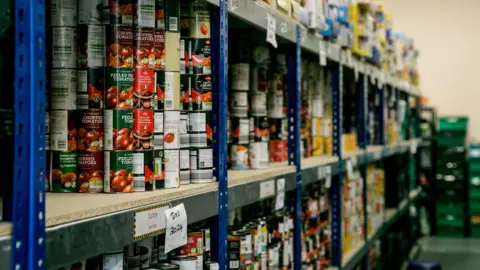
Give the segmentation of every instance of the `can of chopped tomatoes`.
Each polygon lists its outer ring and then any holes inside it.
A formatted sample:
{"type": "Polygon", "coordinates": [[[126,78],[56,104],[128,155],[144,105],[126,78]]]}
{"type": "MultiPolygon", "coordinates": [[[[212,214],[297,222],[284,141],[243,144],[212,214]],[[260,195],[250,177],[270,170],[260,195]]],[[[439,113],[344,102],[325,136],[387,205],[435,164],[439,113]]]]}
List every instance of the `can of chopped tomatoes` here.
{"type": "Polygon", "coordinates": [[[190,20],[190,10],[189,6],[190,2],[184,1],[180,1],[180,29],[181,37],[187,37],[189,36],[190,20]]]}
{"type": "Polygon", "coordinates": [[[133,98],[134,108],[139,109],[153,110],[154,106],[154,102],[155,96],[154,97],[155,89],[155,73],[153,69],[137,68],[134,72],[134,85],[133,98]]]}
{"type": "Polygon", "coordinates": [[[76,111],[68,110],[54,110],[49,113],[50,123],[50,149],[54,151],[77,151],[77,116],[76,111]]]}
{"type": "Polygon", "coordinates": [[[72,27],[53,27],[52,32],[52,51],[51,49],[52,57],[52,68],[71,69],[75,69],[77,66],[77,42],[76,44],[77,36],[77,29],[72,27]]]}
{"type": "Polygon", "coordinates": [[[163,150],[164,148],[163,129],[164,131],[163,124],[164,119],[163,112],[164,111],[155,110],[154,113],[154,149],[157,150],[163,150]]]}
{"type": "Polygon", "coordinates": [[[248,144],[231,144],[230,147],[230,158],[231,160],[230,165],[230,169],[237,170],[245,170],[249,169],[249,159],[248,148],[248,144]]]}
{"type": "Polygon", "coordinates": [[[134,138],[133,131],[134,119],[132,110],[104,110],[104,149],[112,151],[129,150],[134,150],[134,138]]]}
{"type": "Polygon", "coordinates": [[[212,122],[211,111],[189,111],[189,124],[188,129],[190,140],[190,147],[203,147],[212,146],[213,138],[212,122]]]}
{"type": "Polygon", "coordinates": [[[207,2],[200,0],[194,0],[189,3],[190,13],[190,18],[189,23],[190,21],[189,32],[189,37],[199,39],[206,39],[210,38],[210,6],[207,2]]]}
{"type": "Polygon", "coordinates": [[[155,102],[154,97],[148,98],[140,98],[134,95],[133,98],[133,107],[134,109],[153,110],[154,108],[155,102]]]}
{"type": "Polygon", "coordinates": [[[104,151],[104,192],[108,193],[123,192],[133,192],[134,189],[133,184],[133,151],[104,151]]]}
{"type": "Polygon", "coordinates": [[[189,63],[192,67],[193,74],[206,75],[211,75],[211,45],[210,39],[189,39],[189,42],[191,42],[191,49],[192,47],[191,54],[189,63]]]}
{"type": "Polygon", "coordinates": [[[48,179],[50,183],[50,187],[52,192],[77,192],[77,152],[70,152],[50,151],[50,163],[48,179]]]}
{"type": "Polygon", "coordinates": [[[180,106],[182,110],[193,110],[192,97],[191,93],[192,83],[192,77],[189,75],[185,74],[181,74],[180,77],[180,106]]]}
{"type": "Polygon", "coordinates": [[[250,92],[250,104],[249,109],[250,115],[260,117],[265,116],[268,114],[267,109],[267,93],[265,92],[253,91],[255,92],[250,92]]]}
{"type": "Polygon", "coordinates": [[[164,188],[178,188],[180,185],[180,150],[164,150],[163,153],[164,153],[162,166],[164,178],[164,188]]]}
{"type": "Polygon", "coordinates": [[[105,25],[89,25],[83,24],[78,26],[77,33],[78,31],[77,50],[77,67],[80,68],[97,67],[101,67],[105,66],[105,54],[106,50],[105,45],[105,25]]]}
{"type": "Polygon", "coordinates": [[[79,192],[84,193],[99,193],[103,192],[104,187],[103,183],[104,175],[104,166],[103,162],[104,156],[102,151],[91,152],[79,151],[78,154],[77,166],[78,176],[77,181],[77,185],[79,192]]]}
{"type": "Polygon", "coordinates": [[[160,29],[156,29],[154,35],[155,68],[158,69],[168,71],[173,71],[180,72],[180,33],[170,32],[166,32],[160,29]]]}
{"type": "Polygon", "coordinates": [[[105,108],[110,109],[129,109],[133,108],[133,98],[134,78],[134,74],[133,69],[129,68],[115,68],[109,67],[105,69],[105,108]]]}
{"type": "Polygon", "coordinates": [[[81,151],[103,151],[104,135],[103,110],[78,110],[78,121],[77,128],[78,126],[77,139],[77,149],[81,151]]]}
{"type": "Polygon", "coordinates": [[[134,29],[133,42],[135,50],[134,51],[134,56],[135,66],[138,68],[155,68],[155,60],[156,60],[155,56],[154,35],[154,28],[139,27],[134,29]]]}
{"type": "Polygon", "coordinates": [[[140,151],[134,151],[132,155],[133,157],[133,174],[134,190],[135,192],[140,191],[153,191],[156,187],[155,183],[154,170],[154,150],[142,150],[140,151]]]}
{"type": "Polygon", "coordinates": [[[132,26],[122,25],[117,25],[113,24],[111,25],[107,25],[105,29],[106,37],[106,67],[125,67],[132,68],[134,64],[133,37],[134,35],[132,26]]]}
{"type": "Polygon", "coordinates": [[[270,161],[273,162],[282,162],[287,161],[288,153],[287,142],[286,140],[282,140],[274,139],[276,140],[271,140],[269,143],[269,149],[270,161]]]}
{"type": "Polygon", "coordinates": [[[210,75],[192,75],[192,86],[191,90],[192,108],[194,110],[204,111],[208,111],[212,110],[212,84],[210,75]]]}
{"type": "Polygon", "coordinates": [[[51,72],[51,92],[50,90],[51,101],[50,105],[52,109],[57,110],[73,110],[77,108],[77,71],[72,69],[52,69],[51,72]]]}
{"type": "Polygon", "coordinates": [[[180,76],[179,72],[169,72],[158,70],[155,71],[156,90],[156,94],[157,100],[156,105],[156,109],[163,110],[180,110],[180,76]]]}
{"type": "Polygon", "coordinates": [[[190,178],[190,152],[189,148],[182,148],[184,149],[180,149],[180,185],[183,185],[190,184],[191,179],[190,178]]]}
{"type": "Polygon", "coordinates": [[[134,4],[135,0],[109,0],[110,14],[110,23],[113,24],[133,25],[134,11],[134,4]]]}
{"type": "Polygon", "coordinates": [[[268,142],[251,142],[249,145],[249,163],[252,169],[264,169],[268,168],[269,164],[269,155],[268,142]]]}
{"type": "MultiPolygon", "coordinates": [[[[77,27],[77,0],[50,0],[50,26],[66,26],[77,27]]],[[[82,0],[78,1],[82,3],[82,0]]]]}
{"type": "Polygon", "coordinates": [[[94,68],[81,69],[77,70],[77,109],[102,109],[104,106],[103,98],[104,100],[104,88],[105,90],[104,77],[105,75],[103,66],[102,67],[94,68]]]}
{"type": "Polygon", "coordinates": [[[249,142],[250,130],[250,120],[249,118],[245,118],[231,117],[231,142],[234,144],[248,144],[249,142]]]}
{"type": "Polygon", "coordinates": [[[270,138],[270,134],[269,121],[267,116],[262,116],[264,117],[250,117],[250,129],[249,127],[250,133],[250,141],[253,142],[268,142],[270,138]]]}
{"type": "Polygon", "coordinates": [[[154,110],[139,110],[137,109],[133,111],[133,150],[154,150],[154,110]]]}
{"type": "Polygon", "coordinates": [[[230,99],[230,115],[233,117],[248,117],[249,107],[249,92],[247,91],[232,91],[230,99]]]}
{"type": "Polygon", "coordinates": [[[155,27],[155,0],[135,0],[135,9],[134,16],[135,14],[134,20],[134,24],[140,27],[151,27],[151,28],[155,27]]]}
{"type": "Polygon", "coordinates": [[[102,18],[103,7],[102,0],[92,0],[84,1],[86,0],[81,0],[79,1],[78,2],[78,24],[101,24],[103,23],[102,18]]]}
{"type": "MultiPolygon", "coordinates": [[[[179,24],[180,10],[180,1],[155,0],[155,14],[156,28],[171,32],[179,32],[180,28],[179,24]]],[[[183,16],[182,19],[183,21],[183,16]]]]}
{"type": "Polygon", "coordinates": [[[180,114],[180,124],[179,128],[180,144],[180,148],[189,148],[190,144],[190,137],[188,132],[189,116],[188,112],[186,111],[181,111],[180,114]]]}
{"type": "Polygon", "coordinates": [[[213,182],[213,149],[210,147],[201,147],[197,148],[190,148],[190,173],[191,183],[208,183],[213,182]]]}
{"type": "Polygon", "coordinates": [[[181,123],[180,116],[180,111],[164,111],[164,118],[163,122],[164,132],[163,131],[164,137],[164,149],[180,149],[180,127],[181,123]]]}

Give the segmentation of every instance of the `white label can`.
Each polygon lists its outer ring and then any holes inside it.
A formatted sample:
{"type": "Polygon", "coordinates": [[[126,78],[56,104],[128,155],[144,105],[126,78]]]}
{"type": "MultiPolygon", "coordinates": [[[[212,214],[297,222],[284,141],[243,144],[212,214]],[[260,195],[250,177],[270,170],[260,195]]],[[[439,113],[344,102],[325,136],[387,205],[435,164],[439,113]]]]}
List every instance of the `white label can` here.
{"type": "Polygon", "coordinates": [[[269,164],[269,155],[268,142],[251,142],[249,145],[249,162],[252,169],[264,169],[268,168],[269,164]]]}
{"type": "MultiPolygon", "coordinates": [[[[51,22],[51,26],[64,26],[77,27],[77,0],[51,0],[50,5],[51,22]]],[[[80,2],[89,2],[84,0],[80,0],[80,2]]]]}
{"type": "Polygon", "coordinates": [[[232,64],[231,67],[231,76],[232,84],[231,89],[234,90],[238,90],[249,91],[250,65],[247,63],[239,63],[237,64],[232,64]]]}
{"type": "Polygon", "coordinates": [[[77,108],[77,70],[59,69],[53,69],[51,72],[51,108],[55,110],[73,110],[77,108]]]}
{"type": "Polygon", "coordinates": [[[78,24],[102,24],[103,2],[102,0],[79,0],[78,5],[78,24]]]}
{"type": "Polygon", "coordinates": [[[179,149],[180,147],[180,135],[179,131],[180,123],[180,111],[164,111],[164,123],[163,121],[164,129],[164,149],[179,149]]]}
{"type": "Polygon", "coordinates": [[[188,149],[181,149],[180,152],[180,184],[182,185],[186,184],[190,184],[190,150],[188,149]]]}
{"type": "Polygon", "coordinates": [[[178,188],[180,184],[180,166],[179,162],[180,158],[180,151],[178,150],[164,150],[163,167],[164,167],[165,175],[165,188],[178,188]]]}
{"type": "Polygon", "coordinates": [[[76,55],[77,49],[76,37],[77,33],[77,29],[70,27],[54,27],[52,31],[52,68],[64,68],[75,69],[77,66],[77,59],[76,55]]]}

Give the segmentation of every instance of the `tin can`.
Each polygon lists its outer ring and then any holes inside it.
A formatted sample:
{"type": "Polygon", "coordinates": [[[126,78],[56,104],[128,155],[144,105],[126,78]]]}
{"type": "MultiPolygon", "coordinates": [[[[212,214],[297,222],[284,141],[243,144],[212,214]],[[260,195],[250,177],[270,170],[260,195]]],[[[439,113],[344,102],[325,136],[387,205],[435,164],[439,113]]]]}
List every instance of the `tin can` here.
{"type": "Polygon", "coordinates": [[[164,111],[164,119],[163,123],[164,129],[164,149],[180,149],[180,122],[181,124],[180,115],[180,111],[164,111]]]}
{"type": "Polygon", "coordinates": [[[248,144],[244,145],[238,144],[233,144],[231,145],[230,146],[230,154],[231,160],[230,169],[237,170],[245,170],[249,169],[249,159],[248,148],[248,144]]]}
{"type": "Polygon", "coordinates": [[[105,75],[103,66],[98,68],[93,68],[81,69],[77,70],[77,109],[102,109],[104,106],[104,88],[105,90],[104,77],[105,75]]]}
{"type": "Polygon", "coordinates": [[[133,68],[134,64],[134,58],[133,41],[134,35],[132,26],[122,25],[117,25],[114,24],[105,26],[106,40],[106,67],[126,67],[133,68]]]}
{"type": "Polygon", "coordinates": [[[141,68],[136,68],[134,71],[134,89],[133,94],[139,98],[144,99],[152,98],[154,96],[156,80],[155,82],[155,73],[153,69],[141,68]]]}
{"type": "Polygon", "coordinates": [[[197,0],[193,0],[195,1],[190,2],[190,18],[189,37],[193,38],[200,39],[210,38],[210,8],[209,4],[203,1],[197,0]]]}
{"type": "Polygon", "coordinates": [[[77,170],[78,172],[77,185],[79,192],[84,193],[102,193],[104,188],[103,183],[104,175],[103,152],[99,151],[95,152],[87,152],[81,151],[78,153],[77,170]]]}
{"type": "Polygon", "coordinates": [[[240,269],[240,262],[241,258],[240,253],[240,237],[238,236],[233,235],[229,235],[227,240],[228,242],[227,252],[228,252],[227,258],[229,259],[229,265],[228,269],[233,270],[240,269]]]}
{"type": "Polygon", "coordinates": [[[160,264],[155,264],[151,266],[155,268],[153,269],[164,270],[180,270],[180,266],[175,264],[165,263],[158,263],[160,264]]]}
{"type": "Polygon", "coordinates": [[[196,270],[197,264],[197,257],[193,256],[178,256],[171,259],[171,263],[174,264],[178,265],[180,270],[196,270]]]}
{"type": "Polygon", "coordinates": [[[213,182],[213,148],[190,148],[190,173],[191,183],[208,183],[213,182]]]}
{"type": "Polygon", "coordinates": [[[76,111],[58,110],[60,111],[51,111],[49,115],[50,121],[50,149],[54,151],[77,151],[77,127],[76,111]]]}
{"type": "Polygon", "coordinates": [[[270,127],[268,117],[264,116],[265,117],[250,117],[250,129],[249,127],[250,133],[250,141],[253,142],[268,142],[270,139],[270,127]]]}
{"type": "Polygon", "coordinates": [[[207,253],[210,252],[211,248],[211,240],[210,229],[208,228],[203,228],[205,229],[201,229],[203,236],[203,253],[207,253]]]}
{"type": "Polygon", "coordinates": [[[165,188],[165,172],[163,166],[164,150],[154,150],[154,173],[155,185],[156,189],[161,189],[165,188]]]}
{"type": "Polygon", "coordinates": [[[285,140],[271,140],[269,143],[269,149],[270,161],[273,162],[282,162],[287,161],[288,153],[287,141],[285,140]]]}
{"type": "Polygon", "coordinates": [[[155,72],[156,89],[157,109],[162,110],[180,110],[180,74],[177,72],[168,72],[157,70],[155,72]]]}
{"type": "Polygon", "coordinates": [[[51,108],[55,110],[73,110],[77,108],[77,71],[72,69],[52,69],[51,72],[51,108]]]}
{"type": "Polygon", "coordinates": [[[140,191],[151,191],[155,190],[154,167],[154,152],[150,150],[144,150],[138,151],[133,152],[133,174],[134,190],[135,192],[140,191]]]}
{"type": "Polygon", "coordinates": [[[119,249],[121,250],[115,250],[105,253],[101,255],[102,267],[101,269],[113,269],[117,270],[119,269],[123,269],[124,259],[124,253],[123,249],[119,249]]]}
{"type": "Polygon", "coordinates": [[[155,26],[155,0],[135,0],[136,4],[135,6],[136,10],[135,13],[134,24],[139,26],[140,27],[149,27],[154,28],[155,26]]]}
{"type": "Polygon", "coordinates": [[[284,105],[284,95],[283,90],[281,91],[271,91],[268,98],[268,117],[273,118],[285,118],[284,105]]]}
{"type": "Polygon", "coordinates": [[[234,144],[248,144],[249,142],[250,130],[250,119],[248,118],[231,117],[231,142],[234,144]]]}
{"type": "Polygon", "coordinates": [[[193,87],[191,88],[192,108],[193,110],[210,111],[212,110],[212,84],[210,75],[195,75],[192,77],[192,81],[193,87]]]}
{"type": "Polygon", "coordinates": [[[179,22],[180,8],[180,1],[155,0],[155,14],[156,28],[171,32],[179,32],[180,30],[179,22]]]}
{"type": "Polygon", "coordinates": [[[211,45],[210,39],[190,39],[192,51],[191,52],[190,60],[189,62],[192,67],[193,74],[206,75],[211,75],[211,45]]]}
{"type": "Polygon", "coordinates": [[[134,150],[153,150],[154,146],[153,138],[154,134],[154,110],[134,110],[133,113],[133,146],[134,150]]]}
{"type": "Polygon", "coordinates": [[[164,188],[178,188],[180,185],[180,150],[164,150],[163,162],[162,164],[164,179],[164,188]]]}
{"type": "Polygon", "coordinates": [[[198,256],[203,254],[203,235],[202,231],[198,231],[194,230],[196,231],[189,231],[187,235],[187,243],[176,250],[176,254],[179,256],[198,256]]]}
{"type": "Polygon", "coordinates": [[[129,68],[115,68],[109,67],[105,69],[105,108],[110,109],[129,109],[133,108],[133,88],[134,80],[133,69],[129,68]]]}
{"type": "Polygon", "coordinates": [[[250,79],[250,90],[254,92],[258,92],[267,93],[269,89],[268,70],[267,68],[263,68],[253,67],[249,70],[251,70],[250,79]]]}
{"type": "Polygon", "coordinates": [[[93,25],[98,24],[102,24],[103,22],[102,18],[103,8],[102,0],[81,0],[79,1],[78,2],[78,24],[88,24],[93,25]]]}
{"type": "Polygon", "coordinates": [[[119,152],[111,151],[104,151],[104,192],[108,193],[123,192],[133,192],[134,189],[133,184],[133,152],[129,151],[123,151],[119,152]]]}
{"type": "Polygon", "coordinates": [[[103,110],[79,110],[77,112],[78,116],[77,149],[83,151],[103,151],[104,135],[103,110]]]}
{"type": "Polygon", "coordinates": [[[231,67],[231,89],[237,91],[249,91],[250,69],[250,65],[247,63],[238,63],[236,64],[232,64],[231,67]]]}
{"type": "Polygon", "coordinates": [[[163,123],[164,118],[163,113],[163,111],[159,111],[157,109],[154,113],[154,149],[157,150],[163,150],[164,146],[163,131],[164,130],[163,123]]]}
{"type": "Polygon", "coordinates": [[[324,142],[323,137],[319,136],[313,136],[312,139],[312,155],[315,156],[323,155],[324,153],[324,142]]]}
{"type": "Polygon", "coordinates": [[[50,187],[52,192],[77,192],[77,152],[68,152],[50,151],[50,162],[49,175],[50,187]]]}
{"type": "Polygon", "coordinates": [[[180,148],[188,148],[190,145],[190,138],[188,132],[189,119],[189,115],[188,112],[184,111],[181,111],[180,114],[179,137],[180,135],[180,148]]]}
{"type": "Polygon", "coordinates": [[[165,32],[165,30],[157,29],[156,28],[154,37],[155,55],[155,69],[160,69],[160,70],[180,72],[180,61],[179,63],[180,55],[180,33],[170,32],[165,32]]]}
{"type": "Polygon", "coordinates": [[[268,142],[251,142],[249,145],[249,162],[252,169],[263,169],[268,168],[269,164],[269,157],[268,142]]]}
{"type": "Polygon", "coordinates": [[[268,112],[267,111],[267,93],[263,92],[250,92],[250,105],[249,107],[250,115],[259,117],[263,116],[267,116],[268,112]]]}
{"type": "Polygon", "coordinates": [[[230,115],[233,117],[248,117],[249,107],[249,92],[243,91],[232,91],[230,101],[230,115]]]}
{"type": "Polygon", "coordinates": [[[51,26],[64,26],[77,27],[77,0],[51,0],[50,3],[50,22],[51,26]]]}
{"type": "Polygon", "coordinates": [[[101,67],[105,66],[105,51],[106,53],[105,44],[105,26],[101,25],[87,25],[83,24],[78,26],[77,57],[77,68],[97,67],[101,67]]]}
{"type": "Polygon", "coordinates": [[[122,150],[134,150],[134,145],[133,124],[134,122],[133,111],[129,110],[104,110],[104,149],[107,150],[117,151],[122,150]]]}
{"type": "Polygon", "coordinates": [[[252,235],[250,231],[248,230],[238,230],[240,231],[235,231],[234,230],[233,235],[238,236],[240,240],[240,269],[248,269],[252,264],[254,259],[253,256],[253,252],[252,248],[253,244],[252,235]]]}
{"type": "Polygon", "coordinates": [[[189,6],[190,2],[188,1],[180,1],[180,29],[181,37],[187,37],[189,36],[190,26],[190,10],[189,6]]]}
{"type": "Polygon", "coordinates": [[[190,75],[184,74],[181,73],[180,78],[180,107],[184,110],[188,111],[189,110],[193,110],[192,97],[192,78],[190,75]]]}
{"type": "Polygon", "coordinates": [[[286,118],[279,119],[275,118],[270,118],[268,119],[269,125],[269,130],[270,130],[269,134],[270,140],[287,140],[288,136],[288,123],[286,118]]]}
{"type": "Polygon", "coordinates": [[[75,69],[77,66],[77,42],[76,44],[77,36],[77,29],[72,27],[53,27],[52,32],[52,68],[71,69],[75,69]]]}
{"type": "Polygon", "coordinates": [[[134,51],[134,56],[135,66],[138,68],[154,68],[156,59],[155,53],[154,36],[154,28],[140,27],[134,29],[133,42],[135,50],[134,51]]]}
{"type": "Polygon", "coordinates": [[[109,1],[111,0],[102,0],[102,24],[106,25],[110,24],[110,5],[109,1]]]}
{"type": "Polygon", "coordinates": [[[154,97],[148,98],[140,98],[134,95],[133,98],[133,108],[136,109],[147,110],[151,110],[153,111],[155,103],[155,101],[154,97]]]}
{"type": "Polygon", "coordinates": [[[180,149],[180,185],[183,185],[190,184],[190,152],[189,148],[185,149],[180,149]]]}
{"type": "MultiPolygon", "coordinates": [[[[190,67],[191,53],[192,48],[191,47],[191,43],[189,39],[182,36],[180,39],[179,45],[180,51],[179,56],[180,54],[180,73],[183,74],[193,74],[193,71],[191,65],[190,67]]],[[[184,19],[182,17],[182,22],[184,19]]],[[[189,20],[187,19],[189,18],[185,19],[185,20],[189,20]]],[[[188,6],[188,3],[184,3],[187,4],[188,6]]]]}
{"type": "Polygon", "coordinates": [[[134,4],[135,0],[109,0],[110,12],[110,23],[113,24],[133,25],[134,13],[134,4]]]}
{"type": "Polygon", "coordinates": [[[212,120],[210,111],[194,111],[189,113],[189,129],[190,143],[190,147],[202,147],[211,146],[213,141],[212,134],[213,136],[212,127],[212,120]]]}

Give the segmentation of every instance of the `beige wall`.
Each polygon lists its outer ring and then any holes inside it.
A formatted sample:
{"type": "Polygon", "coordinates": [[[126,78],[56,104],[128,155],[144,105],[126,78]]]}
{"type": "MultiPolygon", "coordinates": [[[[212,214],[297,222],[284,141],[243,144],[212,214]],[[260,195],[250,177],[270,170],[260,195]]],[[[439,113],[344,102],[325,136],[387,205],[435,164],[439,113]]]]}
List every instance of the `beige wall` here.
{"type": "Polygon", "coordinates": [[[419,67],[421,76],[421,85],[422,93],[430,99],[430,104],[436,107],[439,115],[466,115],[470,116],[469,132],[471,138],[480,139],[480,91],[478,84],[480,77],[480,0],[383,0],[387,10],[392,12],[394,29],[404,32],[410,37],[414,38],[416,46],[420,49],[419,67]]]}

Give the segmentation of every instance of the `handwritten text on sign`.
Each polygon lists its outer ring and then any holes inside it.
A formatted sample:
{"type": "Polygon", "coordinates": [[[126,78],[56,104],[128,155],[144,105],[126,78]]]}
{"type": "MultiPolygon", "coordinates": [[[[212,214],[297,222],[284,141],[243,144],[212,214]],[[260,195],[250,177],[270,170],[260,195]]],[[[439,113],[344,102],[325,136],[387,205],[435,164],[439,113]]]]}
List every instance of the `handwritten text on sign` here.
{"type": "Polygon", "coordinates": [[[183,203],[176,206],[165,211],[166,224],[165,239],[165,253],[166,253],[178,247],[185,245],[187,242],[187,216],[184,205],[183,203]]]}
{"type": "Polygon", "coordinates": [[[159,205],[161,206],[154,207],[138,210],[135,213],[134,239],[139,239],[145,237],[163,232],[163,229],[165,229],[165,221],[164,210],[168,209],[168,205],[159,205]]]}

